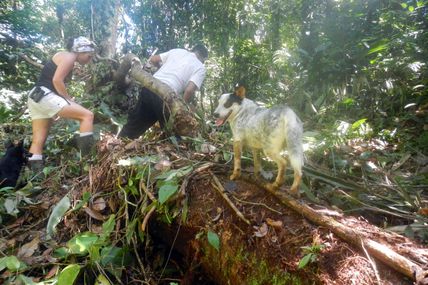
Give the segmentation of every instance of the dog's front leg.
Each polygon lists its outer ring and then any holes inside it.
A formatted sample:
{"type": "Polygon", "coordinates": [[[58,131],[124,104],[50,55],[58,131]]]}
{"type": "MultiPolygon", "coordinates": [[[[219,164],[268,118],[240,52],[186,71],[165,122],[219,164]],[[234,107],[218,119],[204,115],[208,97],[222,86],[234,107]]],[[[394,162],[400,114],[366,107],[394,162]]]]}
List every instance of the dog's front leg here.
{"type": "Polygon", "coordinates": [[[232,175],[230,177],[231,180],[234,180],[239,178],[241,174],[241,158],[242,146],[241,141],[234,141],[233,145],[234,155],[234,167],[232,175]]]}

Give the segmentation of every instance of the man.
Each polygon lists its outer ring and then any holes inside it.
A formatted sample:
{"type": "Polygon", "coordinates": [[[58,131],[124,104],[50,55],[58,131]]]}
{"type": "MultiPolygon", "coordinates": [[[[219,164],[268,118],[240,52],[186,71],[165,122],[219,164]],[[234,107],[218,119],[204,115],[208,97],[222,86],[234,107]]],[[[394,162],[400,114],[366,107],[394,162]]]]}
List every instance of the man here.
{"type": "MultiPolygon", "coordinates": [[[[206,70],[203,64],[208,56],[208,52],[205,46],[201,45],[197,45],[190,51],[183,49],[173,49],[167,52],[152,56],[148,62],[160,68],[154,75],[154,77],[166,84],[174,90],[176,94],[182,97],[186,103],[190,103],[194,96],[196,90],[200,89],[206,74],[206,70]]],[[[128,120],[119,134],[119,137],[137,138],[158,121],[163,129],[168,118],[163,101],[158,95],[146,88],[143,88],[136,106],[128,115],[128,120]]]]}

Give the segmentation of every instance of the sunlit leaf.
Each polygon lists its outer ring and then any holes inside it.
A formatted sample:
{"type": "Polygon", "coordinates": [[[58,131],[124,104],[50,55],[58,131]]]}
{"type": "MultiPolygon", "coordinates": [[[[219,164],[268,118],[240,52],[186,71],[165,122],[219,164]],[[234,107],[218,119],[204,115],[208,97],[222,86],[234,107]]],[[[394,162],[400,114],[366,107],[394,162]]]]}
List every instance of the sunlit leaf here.
{"type": "Polygon", "coordinates": [[[58,277],[58,285],[73,285],[79,273],[81,268],[80,265],[76,264],[70,264],[61,271],[58,277]]]}
{"type": "Polygon", "coordinates": [[[89,232],[84,232],[86,233],[82,233],[75,236],[67,242],[67,246],[71,254],[86,254],[88,251],[89,247],[95,243],[99,238],[96,234],[89,232]]]}
{"type": "Polygon", "coordinates": [[[159,200],[160,204],[162,204],[166,202],[170,197],[178,191],[178,184],[174,183],[169,183],[161,186],[159,190],[159,200]]]}
{"type": "Polygon", "coordinates": [[[99,274],[94,284],[95,285],[111,285],[111,284],[107,278],[102,274],[99,274]]]}
{"type": "Polygon", "coordinates": [[[59,202],[54,208],[49,218],[49,220],[47,226],[47,231],[48,237],[52,237],[55,233],[56,231],[56,227],[61,220],[64,215],[70,207],[71,205],[69,197],[66,194],[59,202]]]}
{"type": "Polygon", "coordinates": [[[310,253],[306,255],[299,261],[298,268],[298,269],[302,269],[303,268],[312,260],[313,255],[314,254],[310,253]]]}

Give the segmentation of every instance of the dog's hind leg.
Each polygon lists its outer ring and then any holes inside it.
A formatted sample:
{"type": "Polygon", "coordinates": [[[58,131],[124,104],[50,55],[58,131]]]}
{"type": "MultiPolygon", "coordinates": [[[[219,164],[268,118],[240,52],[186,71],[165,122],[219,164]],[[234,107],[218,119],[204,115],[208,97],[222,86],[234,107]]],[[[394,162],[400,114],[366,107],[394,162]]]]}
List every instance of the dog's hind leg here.
{"type": "Polygon", "coordinates": [[[269,151],[268,150],[265,154],[270,158],[277,164],[278,170],[277,176],[273,184],[267,184],[267,187],[271,189],[271,190],[275,190],[279,188],[284,182],[284,180],[285,170],[287,165],[287,161],[283,158],[279,152],[269,151]]]}
{"type": "Polygon", "coordinates": [[[302,175],[303,159],[303,152],[302,145],[298,144],[293,146],[293,145],[288,147],[289,159],[294,172],[294,180],[290,190],[291,194],[296,197],[299,197],[299,188],[301,180],[302,175]]]}
{"type": "Polygon", "coordinates": [[[230,176],[230,180],[234,180],[239,178],[241,174],[241,162],[242,146],[241,141],[234,141],[233,145],[234,155],[234,167],[232,175],[230,176]]]}
{"type": "Polygon", "coordinates": [[[252,150],[253,155],[254,167],[254,174],[256,179],[259,179],[260,177],[261,166],[260,155],[260,151],[258,149],[254,148],[252,150]]]}

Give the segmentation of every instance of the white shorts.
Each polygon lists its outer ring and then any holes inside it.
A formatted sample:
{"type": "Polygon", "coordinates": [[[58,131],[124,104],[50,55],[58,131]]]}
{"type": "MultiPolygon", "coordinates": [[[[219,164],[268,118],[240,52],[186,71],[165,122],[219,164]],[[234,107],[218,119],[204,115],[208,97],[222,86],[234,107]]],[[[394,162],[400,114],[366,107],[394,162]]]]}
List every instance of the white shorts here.
{"type": "Polygon", "coordinates": [[[31,119],[33,120],[40,119],[49,119],[55,116],[58,112],[62,110],[62,108],[70,104],[66,99],[58,95],[49,89],[45,87],[41,86],[40,88],[47,94],[40,101],[36,103],[35,101],[28,97],[28,107],[31,119]]]}

